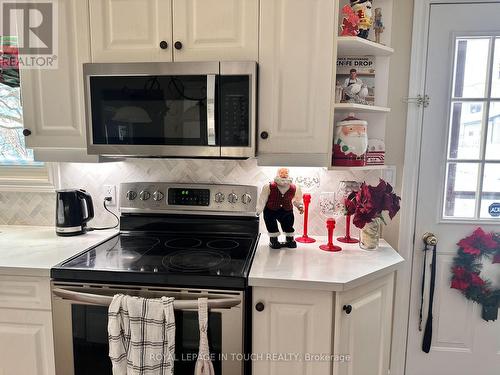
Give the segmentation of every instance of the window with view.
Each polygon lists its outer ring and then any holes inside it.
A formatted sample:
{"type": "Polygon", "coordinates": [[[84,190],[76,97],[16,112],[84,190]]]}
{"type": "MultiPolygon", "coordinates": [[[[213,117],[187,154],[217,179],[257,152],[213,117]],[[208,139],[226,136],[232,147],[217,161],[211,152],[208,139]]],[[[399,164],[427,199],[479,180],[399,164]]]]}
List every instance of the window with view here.
{"type": "Polygon", "coordinates": [[[21,166],[25,165],[34,166],[40,166],[43,164],[34,161],[32,150],[26,148],[24,137],[22,133],[23,127],[23,119],[22,114],[19,72],[17,64],[17,56],[16,39],[13,37],[0,37],[0,55],[1,59],[0,74],[0,165],[21,166]]]}
{"type": "Polygon", "coordinates": [[[443,213],[445,219],[500,219],[500,77],[497,70],[500,65],[500,37],[490,36],[482,37],[460,37],[456,39],[453,83],[451,95],[450,122],[447,163],[445,195],[443,213]]]}

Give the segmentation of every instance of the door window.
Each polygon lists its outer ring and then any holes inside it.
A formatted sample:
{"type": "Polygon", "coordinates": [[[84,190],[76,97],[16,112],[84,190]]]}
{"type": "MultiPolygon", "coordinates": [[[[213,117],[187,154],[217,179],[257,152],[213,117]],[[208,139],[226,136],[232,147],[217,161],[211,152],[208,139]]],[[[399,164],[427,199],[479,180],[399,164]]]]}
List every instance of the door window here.
{"type": "Polygon", "coordinates": [[[490,36],[458,37],[455,41],[453,82],[450,95],[451,103],[449,116],[450,121],[447,156],[445,194],[443,213],[444,219],[471,219],[475,220],[494,219],[500,220],[500,37],[490,36]]]}

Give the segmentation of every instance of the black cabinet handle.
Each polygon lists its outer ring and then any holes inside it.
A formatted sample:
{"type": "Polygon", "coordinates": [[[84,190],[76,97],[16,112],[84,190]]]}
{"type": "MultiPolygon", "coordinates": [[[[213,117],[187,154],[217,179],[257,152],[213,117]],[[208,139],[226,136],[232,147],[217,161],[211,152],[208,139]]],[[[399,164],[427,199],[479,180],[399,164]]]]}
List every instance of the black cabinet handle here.
{"type": "Polygon", "coordinates": [[[352,311],[352,306],[350,305],[345,305],[343,306],[343,310],[344,310],[346,314],[350,314],[352,311]]]}
{"type": "Polygon", "coordinates": [[[262,312],[264,310],[265,306],[262,302],[258,302],[255,306],[255,308],[258,312],[262,312]]]}
{"type": "Polygon", "coordinates": [[[28,129],[25,129],[22,131],[23,135],[27,137],[27,136],[31,135],[32,132],[28,129]]]}
{"type": "Polygon", "coordinates": [[[182,46],[182,42],[178,41],[177,40],[174,44],[175,49],[179,50],[182,49],[183,45],[182,46]]]}
{"type": "Polygon", "coordinates": [[[167,42],[163,40],[164,41],[161,41],[159,45],[161,49],[166,49],[168,48],[168,44],[167,42]]]}
{"type": "Polygon", "coordinates": [[[260,134],[261,139],[268,139],[269,137],[269,133],[266,131],[262,131],[260,134]]]}

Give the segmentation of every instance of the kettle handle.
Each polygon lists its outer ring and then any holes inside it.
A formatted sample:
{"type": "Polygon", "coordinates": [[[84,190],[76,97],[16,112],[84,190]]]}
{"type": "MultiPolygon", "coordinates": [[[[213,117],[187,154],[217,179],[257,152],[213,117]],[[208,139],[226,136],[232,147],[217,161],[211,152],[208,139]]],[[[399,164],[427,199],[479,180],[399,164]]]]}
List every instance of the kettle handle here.
{"type": "Polygon", "coordinates": [[[87,210],[87,217],[82,218],[82,221],[85,223],[92,219],[94,216],[94,208],[92,199],[91,195],[84,190],[81,189],[77,191],[77,192],[80,198],[81,199],[85,201],[85,203],[87,210]]]}

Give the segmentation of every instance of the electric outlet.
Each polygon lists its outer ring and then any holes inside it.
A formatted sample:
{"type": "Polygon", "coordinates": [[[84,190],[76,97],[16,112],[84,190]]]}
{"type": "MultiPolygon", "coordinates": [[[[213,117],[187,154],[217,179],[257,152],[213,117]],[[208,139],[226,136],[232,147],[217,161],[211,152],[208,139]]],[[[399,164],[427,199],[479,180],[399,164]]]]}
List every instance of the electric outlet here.
{"type": "Polygon", "coordinates": [[[116,204],[116,186],[114,185],[105,185],[104,184],[103,189],[104,198],[111,198],[111,201],[107,201],[109,202],[105,203],[109,206],[115,206],[116,204]]]}

